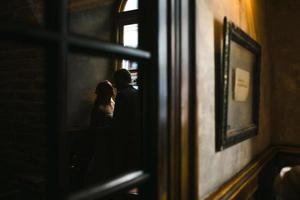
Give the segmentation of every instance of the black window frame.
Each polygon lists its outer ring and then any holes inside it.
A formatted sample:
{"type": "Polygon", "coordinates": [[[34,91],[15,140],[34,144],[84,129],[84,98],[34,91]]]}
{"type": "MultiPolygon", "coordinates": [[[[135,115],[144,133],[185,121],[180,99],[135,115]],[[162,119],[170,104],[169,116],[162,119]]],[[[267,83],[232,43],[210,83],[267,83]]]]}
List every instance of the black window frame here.
{"type": "Polygon", "coordinates": [[[48,185],[48,199],[67,199],[71,200],[88,199],[99,199],[138,186],[142,186],[142,197],[147,200],[164,199],[194,199],[196,189],[194,152],[196,152],[195,142],[195,121],[196,117],[195,108],[195,71],[195,30],[194,13],[195,0],[139,0],[139,21],[144,23],[139,23],[139,49],[101,41],[80,35],[69,33],[68,28],[68,0],[45,0],[45,27],[41,28],[14,24],[0,27],[0,38],[24,42],[31,44],[41,44],[47,48],[47,114],[48,120],[47,127],[49,160],[48,185]],[[141,66],[139,70],[143,103],[143,153],[143,169],[128,173],[102,184],[90,187],[70,195],[68,189],[68,164],[66,146],[65,122],[66,112],[66,78],[67,58],[69,50],[82,53],[117,59],[128,59],[138,61],[141,66]],[[185,119],[181,113],[182,93],[176,90],[184,79],[188,82],[183,87],[189,91],[188,110],[184,111],[185,119]],[[187,119],[189,120],[188,128],[183,135],[183,127],[178,125],[187,119]],[[170,117],[172,108],[177,110],[175,117],[170,117]],[[181,163],[186,157],[190,163],[181,163]]]}
{"type": "MultiPolygon", "coordinates": [[[[141,88],[143,96],[144,105],[156,105],[157,98],[147,98],[150,97],[158,97],[157,90],[151,90],[152,86],[148,85],[156,82],[155,80],[149,81],[147,79],[157,77],[152,72],[148,73],[143,71],[150,71],[147,68],[150,64],[157,63],[157,59],[153,57],[153,51],[156,47],[146,45],[150,44],[143,43],[140,47],[146,50],[131,48],[86,37],[81,35],[69,33],[68,26],[68,0],[45,0],[45,27],[35,27],[18,24],[8,24],[0,28],[0,35],[1,39],[5,39],[24,42],[31,44],[42,44],[47,50],[47,116],[47,132],[49,144],[48,149],[49,168],[48,177],[48,186],[47,195],[49,199],[68,199],[72,200],[79,199],[98,199],[145,183],[149,185],[150,175],[154,174],[154,167],[145,163],[142,169],[122,175],[102,184],[88,188],[71,195],[69,195],[68,182],[68,165],[66,145],[66,79],[67,57],[69,51],[74,51],[86,54],[94,54],[111,58],[135,60],[142,63],[141,72],[144,75],[142,80],[144,88],[141,88]]],[[[154,137],[149,136],[150,131],[153,132],[159,126],[155,120],[154,130],[149,123],[144,129],[145,152],[155,164],[156,151],[152,152],[156,147],[157,141],[153,140],[154,137]]],[[[151,118],[157,119],[158,111],[154,114],[151,109],[145,108],[148,112],[143,118],[144,123],[151,118]]],[[[144,191],[152,194],[156,193],[151,189],[144,189],[144,191]]],[[[144,8],[146,3],[141,2],[140,6],[144,8]]],[[[157,24],[151,23],[154,28],[157,24]]],[[[155,12],[148,12],[152,14],[155,16],[155,12]]],[[[141,14],[141,18],[146,17],[141,14]]]]}

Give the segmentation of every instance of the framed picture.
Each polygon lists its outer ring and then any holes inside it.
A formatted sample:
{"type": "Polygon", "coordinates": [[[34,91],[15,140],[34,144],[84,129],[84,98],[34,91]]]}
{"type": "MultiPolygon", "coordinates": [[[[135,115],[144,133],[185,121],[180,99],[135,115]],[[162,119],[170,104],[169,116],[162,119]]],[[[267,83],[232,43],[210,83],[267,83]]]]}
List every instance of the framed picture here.
{"type": "Polygon", "coordinates": [[[261,48],[259,44],[243,31],[225,18],[224,21],[224,34],[221,67],[217,74],[217,89],[216,93],[217,111],[217,138],[217,150],[222,150],[237,143],[256,135],[258,131],[259,113],[259,86],[261,54],[261,48]]]}

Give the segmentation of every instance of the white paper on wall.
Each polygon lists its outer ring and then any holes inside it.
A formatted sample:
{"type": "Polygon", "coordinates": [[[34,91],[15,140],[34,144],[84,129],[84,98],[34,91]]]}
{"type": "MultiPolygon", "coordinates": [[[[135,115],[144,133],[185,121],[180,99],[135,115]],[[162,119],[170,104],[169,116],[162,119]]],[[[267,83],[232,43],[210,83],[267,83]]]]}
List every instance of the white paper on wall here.
{"type": "Polygon", "coordinates": [[[247,71],[240,68],[236,68],[235,70],[235,74],[234,93],[234,100],[236,101],[243,102],[247,101],[248,95],[249,95],[250,77],[250,73],[247,71]]]}

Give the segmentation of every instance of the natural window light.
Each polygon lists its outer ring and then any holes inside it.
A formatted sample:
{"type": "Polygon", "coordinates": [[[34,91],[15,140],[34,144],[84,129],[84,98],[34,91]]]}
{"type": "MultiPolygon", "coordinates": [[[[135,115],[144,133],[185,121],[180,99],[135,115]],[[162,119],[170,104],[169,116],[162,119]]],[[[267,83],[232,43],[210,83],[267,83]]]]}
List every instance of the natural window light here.
{"type": "MultiPolygon", "coordinates": [[[[129,16],[127,12],[125,11],[137,10],[138,8],[138,0],[122,0],[126,2],[121,12],[125,12],[121,19],[119,20],[131,19],[129,23],[125,22],[127,23],[121,25],[119,30],[120,32],[120,36],[119,40],[123,45],[127,47],[138,48],[138,36],[139,38],[138,31],[139,27],[137,22],[138,20],[136,15],[134,18],[134,20],[132,20],[132,16],[129,16]]],[[[129,70],[131,74],[132,78],[132,83],[135,88],[138,89],[137,83],[138,75],[138,63],[133,61],[126,60],[122,60],[121,65],[120,67],[129,70]]]]}
{"type": "MultiPolygon", "coordinates": [[[[138,24],[131,24],[123,26],[123,45],[126,46],[136,48],[138,47],[138,24]]],[[[133,82],[134,83],[136,83],[137,76],[137,72],[133,72],[132,70],[137,70],[138,66],[138,63],[136,62],[131,62],[127,60],[123,60],[122,63],[122,68],[124,68],[130,71],[131,71],[133,82]]]]}
{"type": "Polygon", "coordinates": [[[138,44],[138,24],[131,24],[123,26],[123,45],[125,46],[137,48],[138,44]]]}
{"type": "Polygon", "coordinates": [[[138,0],[127,0],[126,4],[125,5],[123,12],[124,10],[124,12],[138,9],[138,0]]]}
{"type": "MultiPolygon", "coordinates": [[[[138,24],[131,24],[123,26],[123,45],[126,46],[130,47],[137,48],[138,44],[138,24]]],[[[127,60],[123,60],[122,63],[122,68],[124,68],[128,70],[136,70],[138,66],[139,65],[135,62],[131,62],[127,60]]]]}

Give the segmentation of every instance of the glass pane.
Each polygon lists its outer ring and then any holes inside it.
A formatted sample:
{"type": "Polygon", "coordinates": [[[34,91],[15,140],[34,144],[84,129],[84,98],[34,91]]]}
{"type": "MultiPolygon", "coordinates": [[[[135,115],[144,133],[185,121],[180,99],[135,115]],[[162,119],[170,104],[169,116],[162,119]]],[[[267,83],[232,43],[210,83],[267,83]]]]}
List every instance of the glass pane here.
{"type": "Polygon", "coordinates": [[[135,48],[138,47],[138,24],[131,24],[129,25],[125,25],[123,28],[123,45],[126,46],[135,48]]]}
{"type": "Polygon", "coordinates": [[[230,137],[235,135],[239,132],[237,131],[254,124],[252,110],[253,112],[253,78],[248,74],[253,74],[253,68],[255,60],[255,55],[237,43],[232,41],[230,44],[230,54],[235,56],[230,56],[230,66],[228,87],[230,88],[228,91],[228,105],[231,109],[228,110],[227,117],[227,136],[230,137]],[[245,99],[240,99],[241,92],[239,93],[235,92],[237,83],[236,79],[240,79],[245,82],[243,87],[247,89],[244,93],[242,97],[245,99]]]}
{"type": "Polygon", "coordinates": [[[45,193],[48,161],[47,156],[47,150],[46,103],[46,91],[45,84],[46,78],[45,71],[46,67],[45,63],[46,55],[45,50],[43,47],[9,41],[0,40],[0,47],[0,125],[1,129],[0,148],[0,173],[1,199],[18,199],[22,200],[33,199],[45,199],[45,193]]]}
{"type": "MultiPolygon", "coordinates": [[[[131,24],[127,25],[124,25],[123,28],[123,45],[126,46],[135,48],[138,47],[138,24],[131,24]]],[[[137,79],[138,73],[137,71],[138,67],[138,63],[136,62],[131,61],[127,60],[122,60],[122,62],[121,67],[125,69],[130,71],[132,78],[132,83],[135,88],[138,89],[137,83],[137,79]]]]}
{"type": "Polygon", "coordinates": [[[71,33],[78,34],[98,39],[102,41],[123,44],[123,35],[130,40],[126,39],[127,42],[130,42],[125,46],[132,46],[137,47],[137,30],[135,30],[137,25],[133,26],[124,26],[127,28],[123,31],[124,25],[130,24],[134,24],[138,22],[138,13],[129,15],[125,13],[121,15],[118,10],[118,5],[119,7],[122,1],[116,0],[95,0],[91,1],[77,0],[69,0],[69,30],[71,33]],[[135,37],[130,37],[134,30],[135,37]],[[125,35],[122,33],[126,31],[125,35]]]}
{"type": "Polygon", "coordinates": [[[91,3],[90,1],[78,0],[69,0],[69,11],[70,23],[69,28],[71,32],[88,36],[93,37],[100,39],[104,41],[115,42],[117,37],[113,35],[114,31],[115,31],[114,26],[115,21],[113,15],[114,17],[114,7],[117,0],[105,0],[107,1],[100,0],[96,0],[91,3]]]}
{"type": "Polygon", "coordinates": [[[101,182],[130,171],[140,169],[141,163],[141,113],[140,92],[132,83],[133,76],[129,71],[124,69],[120,70],[120,61],[106,58],[70,53],[68,60],[67,113],[68,134],[70,167],[70,181],[73,192],[83,187],[101,182]]]}
{"type": "Polygon", "coordinates": [[[43,26],[44,24],[44,0],[10,0],[8,1],[1,1],[0,6],[0,24],[4,24],[13,23],[30,25],[35,26],[43,26]]]}
{"type": "Polygon", "coordinates": [[[123,11],[129,11],[138,9],[138,0],[127,0],[127,2],[126,3],[123,11]]]}
{"type": "Polygon", "coordinates": [[[128,60],[122,60],[122,68],[129,70],[137,70],[138,68],[138,63],[137,62],[133,62],[128,60]]]}
{"type": "Polygon", "coordinates": [[[128,70],[130,72],[132,79],[132,84],[137,90],[138,88],[138,84],[137,86],[138,78],[138,63],[133,61],[126,60],[122,60],[121,67],[122,68],[128,70]]]}
{"type": "Polygon", "coordinates": [[[143,200],[141,193],[141,192],[140,188],[139,188],[135,187],[137,188],[133,188],[129,190],[113,196],[108,198],[103,198],[103,200],[143,200]]]}

